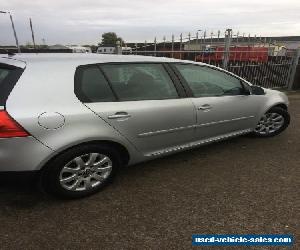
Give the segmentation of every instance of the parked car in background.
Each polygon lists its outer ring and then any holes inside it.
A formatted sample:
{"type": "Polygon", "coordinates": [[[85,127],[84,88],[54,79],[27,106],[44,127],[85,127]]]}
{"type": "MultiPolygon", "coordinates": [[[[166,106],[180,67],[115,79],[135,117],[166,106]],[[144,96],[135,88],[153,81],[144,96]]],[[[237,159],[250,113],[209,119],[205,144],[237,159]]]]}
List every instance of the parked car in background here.
{"type": "Polygon", "coordinates": [[[37,173],[45,190],[61,196],[74,198],[89,195],[100,190],[112,180],[120,167],[134,164],[213,142],[249,133],[259,137],[268,137],[276,135],[285,130],[289,124],[288,99],[284,93],[255,86],[237,76],[222,69],[201,63],[154,57],[87,54],[20,54],[20,55],[0,57],[0,171],[31,171],[37,173]]]}
{"type": "Polygon", "coordinates": [[[126,47],[122,47],[122,54],[127,54],[125,55],[132,54],[132,52],[133,52],[131,47],[124,46],[126,47]]]}
{"type": "Polygon", "coordinates": [[[73,50],[71,51],[74,53],[92,53],[92,51],[90,47],[76,46],[72,46],[68,47],[73,50]]]}
{"type": "Polygon", "coordinates": [[[100,54],[115,54],[115,45],[102,45],[104,46],[99,46],[97,50],[97,53],[100,54]]]}
{"type": "MultiPolygon", "coordinates": [[[[112,45],[102,45],[104,46],[99,46],[97,50],[97,53],[100,54],[115,54],[116,52],[116,46],[112,45]]],[[[122,48],[122,54],[132,54],[132,48],[130,47],[125,47],[127,46],[123,47],[122,48]]]]}

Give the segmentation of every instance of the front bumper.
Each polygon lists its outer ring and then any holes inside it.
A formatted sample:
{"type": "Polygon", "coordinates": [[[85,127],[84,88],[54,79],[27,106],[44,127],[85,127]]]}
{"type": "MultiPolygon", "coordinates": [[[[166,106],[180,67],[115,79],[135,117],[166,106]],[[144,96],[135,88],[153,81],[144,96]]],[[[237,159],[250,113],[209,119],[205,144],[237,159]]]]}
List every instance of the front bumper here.
{"type": "Polygon", "coordinates": [[[39,170],[48,158],[53,152],[52,150],[44,145],[33,137],[22,137],[18,138],[8,138],[0,139],[0,172],[9,171],[34,171],[39,170]]]}

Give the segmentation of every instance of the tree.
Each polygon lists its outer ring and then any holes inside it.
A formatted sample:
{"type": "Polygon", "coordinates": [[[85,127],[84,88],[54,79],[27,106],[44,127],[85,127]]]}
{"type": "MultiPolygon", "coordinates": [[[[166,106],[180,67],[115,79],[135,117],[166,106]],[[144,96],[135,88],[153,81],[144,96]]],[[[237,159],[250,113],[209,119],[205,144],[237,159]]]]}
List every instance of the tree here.
{"type": "Polygon", "coordinates": [[[120,41],[121,44],[124,44],[124,40],[120,37],[119,38],[115,32],[109,32],[102,34],[102,39],[101,44],[98,45],[115,45],[117,41],[120,41]]]}

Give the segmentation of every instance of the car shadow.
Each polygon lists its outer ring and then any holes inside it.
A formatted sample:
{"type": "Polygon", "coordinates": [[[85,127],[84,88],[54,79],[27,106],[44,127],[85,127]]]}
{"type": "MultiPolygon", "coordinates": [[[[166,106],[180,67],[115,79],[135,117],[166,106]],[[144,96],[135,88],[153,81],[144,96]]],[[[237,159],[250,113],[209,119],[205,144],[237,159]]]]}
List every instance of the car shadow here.
{"type": "MultiPolygon", "coordinates": [[[[38,188],[36,176],[19,175],[3,173],[0,173],[0,213],[10,214],[10,208],[21,210],[31,209],[42,203],[53,204],[62,202],[60,200],[44,192],[38,188]]],[[[145,175],[145,169],[154,171],[158,168],[163,167],[165,163],[172,162],[176,163],[177,167],[181,167],[180,163],[184,163],[192,157],[208,158],[210,154],[217,154],[229,145],[240,144],[241,148],[244,144],[243,141],[248,137],[241,137],[237,138],[234,138],[216,143],[210,144],[194,149],[181,152],[146,162],[126,167],[120,170],[121,177],[132,176],[136,177],[145,175]]],[[[66,199],[64,202],[68,202],[66,199]]]]}

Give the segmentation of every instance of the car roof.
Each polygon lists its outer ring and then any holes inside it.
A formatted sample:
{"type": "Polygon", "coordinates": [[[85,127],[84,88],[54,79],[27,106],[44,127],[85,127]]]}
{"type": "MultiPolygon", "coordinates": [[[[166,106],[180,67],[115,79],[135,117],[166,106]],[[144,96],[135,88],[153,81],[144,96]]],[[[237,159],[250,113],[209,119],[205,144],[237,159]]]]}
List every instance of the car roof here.
{"type": "Polygon", "coordinates": [[[24,61],[18,60],[15,59],[10,56],[0,56],[0,64],[6,64],[21,68],[25,68],[26,67],[26,63],[24,61]]]}
{"type": "MultiPolygon", "coordinates": [[[[56,62],[68,64],[74,66],[89,64],[103,63],[116,62],[174,62],[183,62],[183,60],[161,57],[144,56],[136,55],[126,55],[106,54],[84,53],[22,53],[11,56],[0,56],[0,62],[11,64],[19,64],[21,68],[20,62],[28,64],[45,63],[51,63],[51,64],[56,62]]],[[[191,63],[191,61],[185,61],[191,63]]]]}

